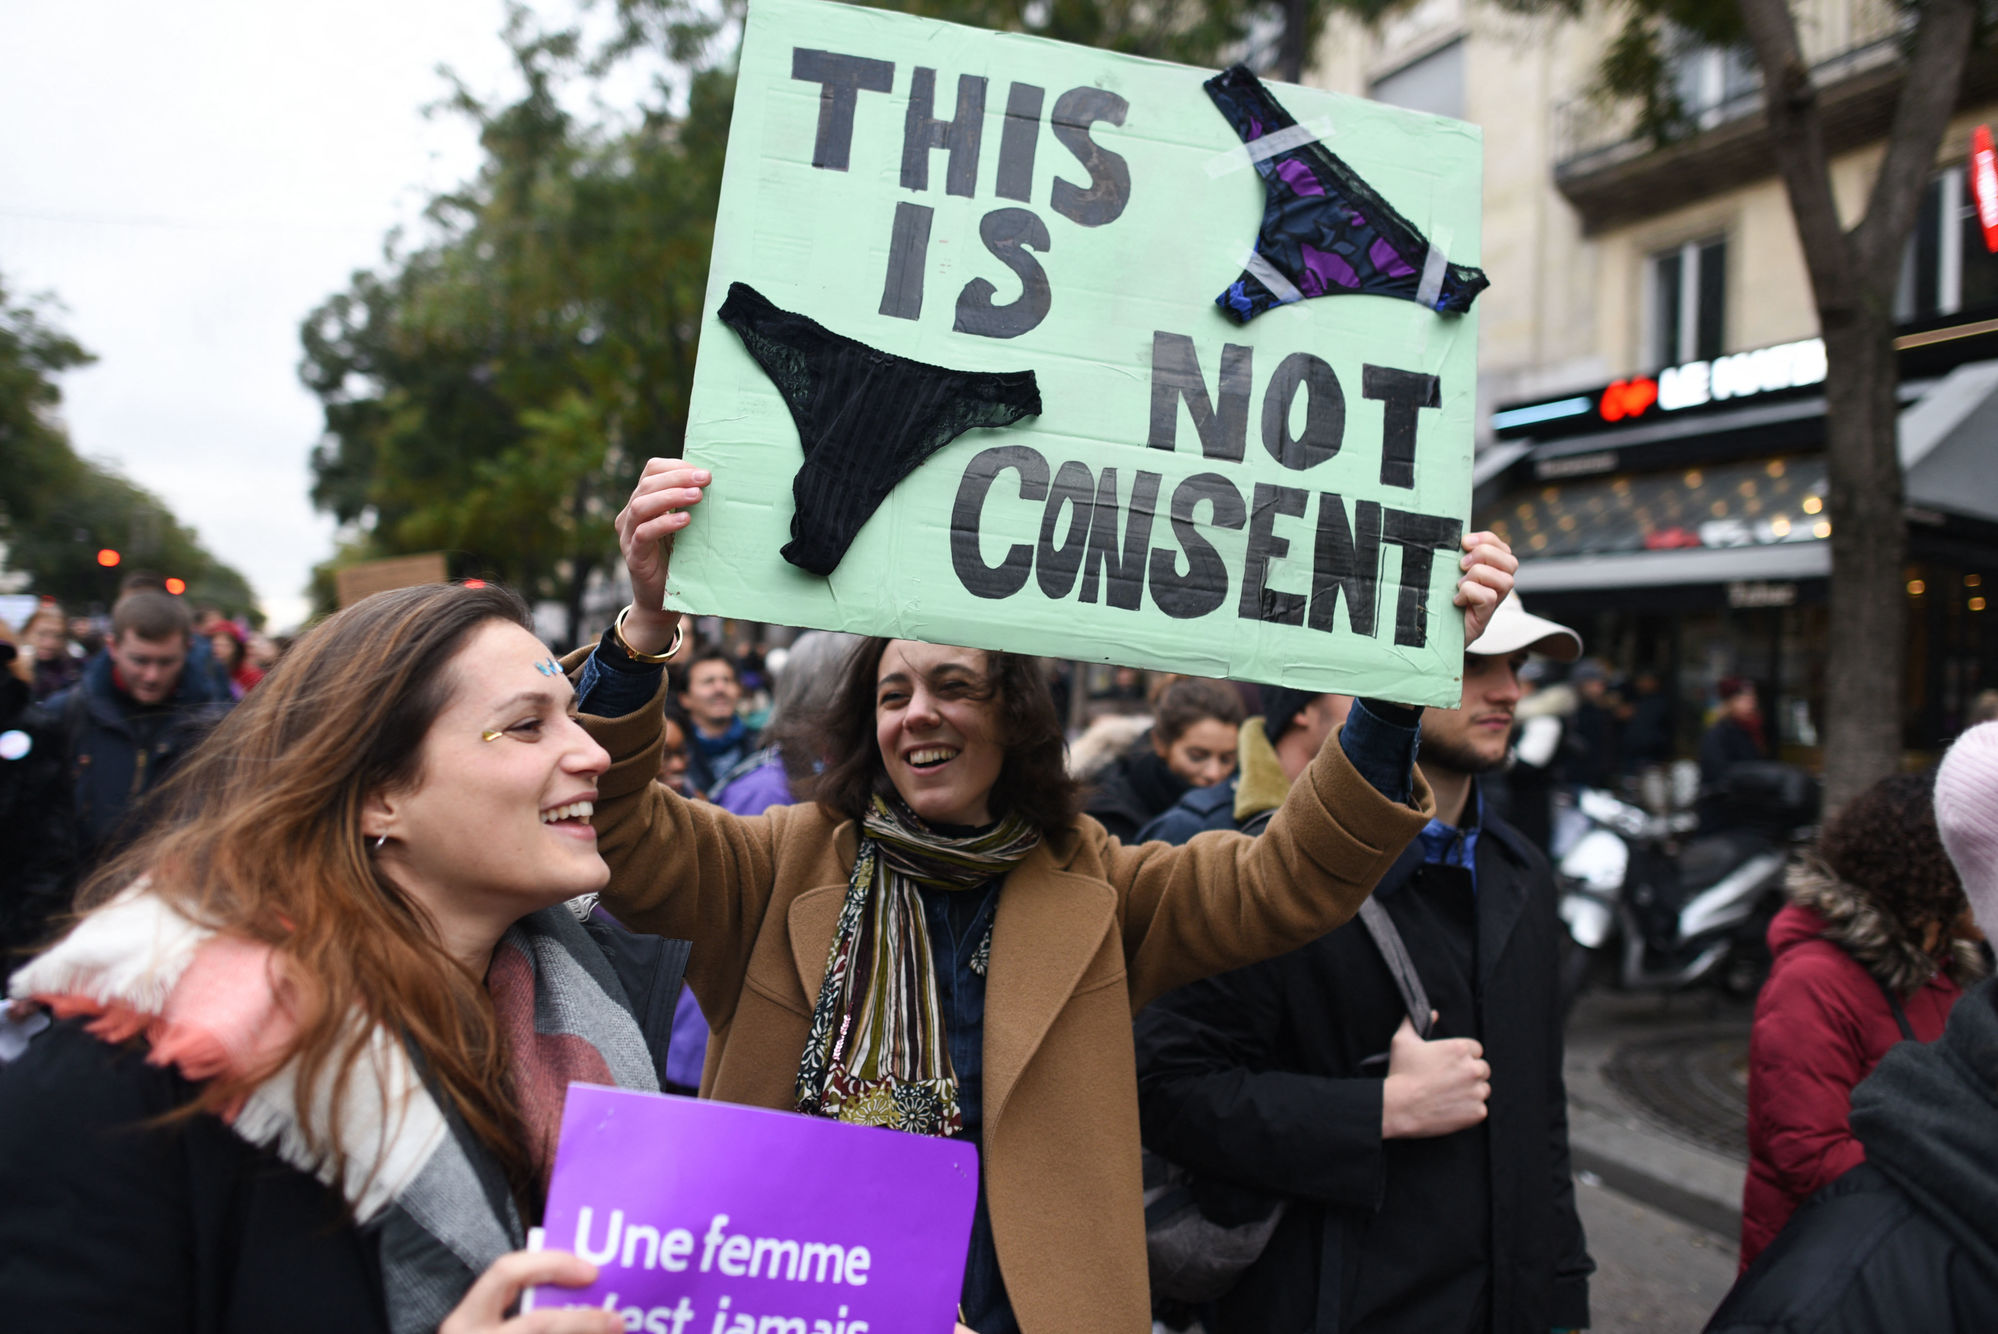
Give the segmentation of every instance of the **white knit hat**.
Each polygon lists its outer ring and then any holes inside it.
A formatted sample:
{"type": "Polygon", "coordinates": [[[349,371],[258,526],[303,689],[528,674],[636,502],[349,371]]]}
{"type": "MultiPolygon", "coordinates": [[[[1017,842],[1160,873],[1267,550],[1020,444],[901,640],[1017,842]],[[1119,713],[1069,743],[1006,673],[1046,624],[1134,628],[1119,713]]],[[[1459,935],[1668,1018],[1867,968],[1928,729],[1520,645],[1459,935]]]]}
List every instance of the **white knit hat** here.
{"type": "Polygon", "coordinates": [[[1998,721],[1968,729],[1952,746],[1939,767],[1935,785],[1934,806],[1941,839],[1963,883],[1975,920],[1987,936],[1998,940],[1998,721]]]}

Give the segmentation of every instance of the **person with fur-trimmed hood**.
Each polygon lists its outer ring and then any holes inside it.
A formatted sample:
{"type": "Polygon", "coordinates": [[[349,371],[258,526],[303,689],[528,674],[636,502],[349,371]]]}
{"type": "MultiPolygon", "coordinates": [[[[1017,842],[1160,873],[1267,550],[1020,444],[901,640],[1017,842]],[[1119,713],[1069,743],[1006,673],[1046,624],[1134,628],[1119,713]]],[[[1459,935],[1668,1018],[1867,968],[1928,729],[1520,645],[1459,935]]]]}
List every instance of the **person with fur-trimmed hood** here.
{"type": "MultiPolygon", "coordinates": [[[[1865,1159],[1807,1200],[1744,1274],[1707,1325],[1707,1334],[1890,1334],[1988,1331],[1998,1304],[1998,1088],[1998,982],[1988,979],[1969,989],[1951,1012],[1941,1036],[1929,1043],[1896,1042],[1852,1093],[1850,1123],[1865,1159]]],[[[1972,728],[1953,745],[1936,774],[1933,794],[1934,826],[1959,876],[1975,923],[1987,935],[1998,930],[1998,722],[1972,728]]]]}
{"type": "Polygon", "coordinates": [[[1758,999],[1750,1049],[1749,1098],[1750,1164],[1744,1192],[1740,1266],[1746,1270],[1803,1201],[1867,1157],[1849,1122],[1852,1092],[1894,1044],[1906,1038],[1927,1043],[1940,1035],[1964,988],[1985,972],[1964,889],[1938,835],[1932,773],[1891,775],[1852,800],[1824,830],[1813,853],[1791,869],[1787,904],[1772,921],[1767,937],[1774,963],[1758,999]]]}

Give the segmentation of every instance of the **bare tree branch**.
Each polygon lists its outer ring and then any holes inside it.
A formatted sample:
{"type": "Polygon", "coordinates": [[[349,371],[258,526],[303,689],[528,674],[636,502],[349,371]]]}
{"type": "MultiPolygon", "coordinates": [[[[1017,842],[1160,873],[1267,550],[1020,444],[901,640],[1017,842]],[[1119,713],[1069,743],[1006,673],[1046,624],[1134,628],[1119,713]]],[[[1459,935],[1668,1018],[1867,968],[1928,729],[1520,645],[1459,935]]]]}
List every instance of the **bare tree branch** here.
{"type": "Polygon", "coordinates": [[[1835,311],[1855,299],[1856,257],[1839,223],[1817,90],[1802,52],[1787,0],[1740,0],[1742,17],[1764,78],[1765,104],[1773,152],[1788,194],[1821,319],[1829,325],[1835,311]]]}
{"type": "Polygon", "coordinates": [[[1920,18],[1912,54],[1881,164],[1862,220],[1855,229],[1854,248],[1860,279],[1874,288],[1875,299],[1891,298],[1899,258],[1916,217],[1923,187],[1933,169],[1936,146],[1957,102],[1975,28],[1975,0],[1929,0],[1918,7],[1920,18]]]}

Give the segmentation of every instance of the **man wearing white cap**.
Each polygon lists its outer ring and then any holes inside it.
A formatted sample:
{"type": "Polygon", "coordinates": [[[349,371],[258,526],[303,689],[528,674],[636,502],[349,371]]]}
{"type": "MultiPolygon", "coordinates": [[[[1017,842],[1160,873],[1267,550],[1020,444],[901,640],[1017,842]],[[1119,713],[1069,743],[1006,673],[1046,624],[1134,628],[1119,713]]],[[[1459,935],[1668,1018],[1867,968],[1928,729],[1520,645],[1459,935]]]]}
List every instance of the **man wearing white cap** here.
{"type": "Polygon", "coordinates": [[[1262,1200],[1287,1204],[1262,1253],[1210,1311],[1209,1334],[1275,1330],[1362,1334],[1440,1330],[1541,1334],[1588,1325],[1587,1276],[1593,1270],[1575,1207],[1567,1144],[1557,961],[1560,935],[1553,878],[1544,856],[1484,806],[1477,777],[1503,762],[1520,689],[1517,672],[1533,651],[1574,662],[1582,646],[1573,630],[1528,614],[1509,596],[1466,654],[1461,706],[1423,711],[1418,762],[1436,797],[1437,815],[1375,889],[1372,910],[1300,951],[1171,993],[1138,1017],[1141,1109],[1146,1147],[1193,1173],[1196,1196],[1237,1222],[1262,1200]]]}

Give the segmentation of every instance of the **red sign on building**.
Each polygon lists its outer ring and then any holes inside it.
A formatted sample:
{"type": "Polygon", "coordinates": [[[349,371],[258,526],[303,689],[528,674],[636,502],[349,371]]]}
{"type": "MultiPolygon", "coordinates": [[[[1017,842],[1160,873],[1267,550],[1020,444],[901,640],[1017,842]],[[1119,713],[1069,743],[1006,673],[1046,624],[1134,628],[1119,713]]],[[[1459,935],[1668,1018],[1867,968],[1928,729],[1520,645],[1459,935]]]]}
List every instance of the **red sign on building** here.
{"type": "Polygon", "coordinates": [[[1993,138],[1989,126],[1981,125],[1974,130],[1969,171],[1971,189],[1988,252],[1998,253],[1998,154],[1994,154],[1993,138]]]}

